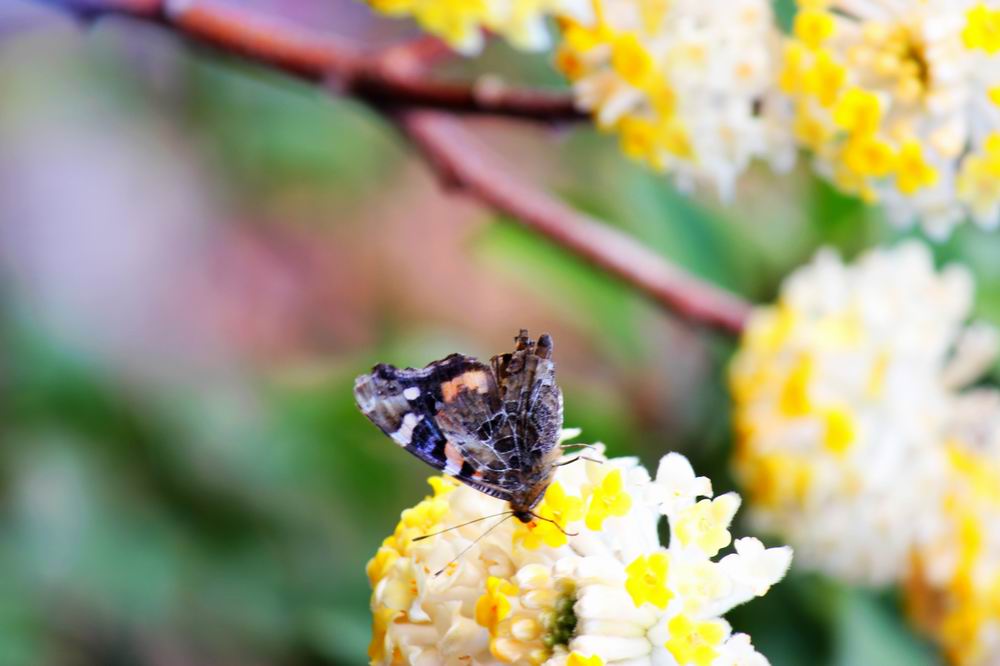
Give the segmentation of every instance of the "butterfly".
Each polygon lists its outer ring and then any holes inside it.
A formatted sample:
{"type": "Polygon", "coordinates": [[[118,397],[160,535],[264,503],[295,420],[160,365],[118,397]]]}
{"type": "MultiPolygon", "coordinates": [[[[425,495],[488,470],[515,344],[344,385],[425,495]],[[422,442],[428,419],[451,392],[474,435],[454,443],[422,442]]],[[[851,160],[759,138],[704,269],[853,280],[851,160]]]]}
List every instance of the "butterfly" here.
{"type": "Polygon", "coordinates": [[[523,328],[515,338],[514,351],[492,357],[488,365],[470,356],[452,354],[421,369],[400,369],[388,364],[377,364],[370,373],[357,377],[353,394],[362,413],[399,445],[429,465],[483,493],[510,503],[510,514],[525,524],[538,517],[533,512],[550,484],[561,453],[559,441],[563,418],[562,394],[556,382],[552,339],[547,333],[534,342],[523,328]]]}

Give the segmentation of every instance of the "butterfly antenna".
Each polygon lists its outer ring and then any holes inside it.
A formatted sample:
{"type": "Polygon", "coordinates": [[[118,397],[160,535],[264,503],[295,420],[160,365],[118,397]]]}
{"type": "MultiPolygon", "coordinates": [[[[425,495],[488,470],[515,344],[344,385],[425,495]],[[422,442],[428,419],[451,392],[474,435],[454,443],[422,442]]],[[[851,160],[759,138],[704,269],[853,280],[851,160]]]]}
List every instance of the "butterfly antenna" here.
{"type": "Polygon", "coordinates": [[[488,516],[484,518],[496,517],[498,515],[505,516],[500,520],[492,525],[461,551],[450,561],[440,569],[434,573],[434,578],[443,573],[446,569],[456,562],[483,539],[483,538],[515,514],[512,512],[506,512],[503,514],[497,514],[493,516],[488,516]]]}
{"type": "Polygon", "coordinates": [[[603,464],[605,462],[598,459],[592,458],[582,455],[577,455],[572,458],[568,460],[552,464],[553,467],[559,467],[568,465],[576,462],[581,459],[585,460],[599,464],[603,464]]]}
{"type": "Polygon", "coordinates": [[[594,444],[576,443],[562,443],[558,446],[564,450],[574,448],[580,448],[595,449],[598,447],[594,444]]]}
{"type": "Polygon", "coordinates": [[[513,515],[512,511],[506,511],[501,513],[484,516],[428,534],[419,536],[412,539],[414,542],[419,541],[472,524],[485,520],[504,515],[513,515]]]}
{"type": "Polygon", "coordinates": [[[568,532],[556,521],[552,519],[544,517],[532,512],[530,515],[534,518],[540,520],[551,523],[551,524],[555,525],[558,530],[567,536],[577,536],[579,533],[568,532]]]}

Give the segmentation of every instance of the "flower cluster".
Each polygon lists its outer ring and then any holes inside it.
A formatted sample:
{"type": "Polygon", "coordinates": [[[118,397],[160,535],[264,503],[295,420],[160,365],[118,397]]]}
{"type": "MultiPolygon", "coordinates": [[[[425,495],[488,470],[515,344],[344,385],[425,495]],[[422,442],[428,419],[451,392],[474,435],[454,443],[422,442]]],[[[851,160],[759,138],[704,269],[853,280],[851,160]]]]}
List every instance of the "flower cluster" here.
{"type": "Polygon", "coordinates": [[[914,617],[942,646],[951,663],[963,666],[989,666],[1000,662],[1000,394],[992,390],[978,390],[963,397],[955,409],[947,443],[949,484],[940,509],[945,518],[941,532],[918,551],[907,585],[907,601],[914,617]]]}
{"type": "Polygon", "coordinates": [[[550,46],[550,37],[545,22],[547,16],[563,16],[587,22],[592,15],[589,0],[368,0],[369,4],[379,12],[395,16],[411,16],[424,30],[441,38],[456,50],[465,54],[479,53],[483,45],[483,31],[488,30],[504,36],[515,48],[532,51],[542,50],[550,46]]]}
{"type": "Polygon", "coordinates": [[[733,492],[713,498],[709,480],[696,476],[685,457],[670,453],[661,460],[655,481],[633,458],[605,459],[599,446],[584,459],[559,468],[532,522],[523,524],[505,514],[505,504],[445,477],[431,478],[434,494],[403,514],[400,523],[367,566],[373,589],[374,636],[369,654],[375,664],[540,664],[574,666],[599,666],[603,664],[729,666],[766,666],[767,660],[755,651],[747,635],[733,632],[721,615],[733,606],[763,594],[784,575],[792,557],[789,547],[767,549],[755,538],[736,539],[735,551],[715,561],[720,550],[730,545],[729,525],[741,501],[733,492]],[[660,544],[656,525],[664,514],[669,522],[671,538],[666,548],[660,544]],[[462,526],[426,539],[413,539],[455,525],[462,526]],[[482,516],[494,516],[491,520],[463,525],[482,516]]]}
{"type": "Polygon", "coordinates": [[[753,503],[752,517],[762,529],[782,534],[796,547],[799,562],[844,578],[878,584],[896,581],[906,570],[915,547],[930,540],[944,522],[940,507],[949,485],[945,439],[962,395],[957,390],[978,376],[992,362],[997,340],[992,328],[965,325],[971,306],[973,287],[968,271],[953,265],[937,273],[929,253],[921,244],[909,243],[890,250],[872,250],[851,267],[830,252],[821,252],[812,264],[795,272],[784,284],[777,305],[758,309],[751,319],[730,373],[737,441],[736,467],[753,503]]]}
{"type": "Polygon", "coordinates": [[[968,215],[984,226],[996,226],[1000,217],[1000,2],[976,0],[799,0],[799,10],[785,52],[779,85],[794,101],[794,131],[799,142],[813,151],[818,169],[839,187],[873,202],[883,202],[892,220],[902,225],[920,219],[930,235],[943,236],[968,215]]]}
{"type": "Polygon", "coordinates": [[[782,38],[767,0],[368,0],[379,12],[413,16],[424,28],[466,54],[481,50],[484,28],[499,33],[520,49],[544,49],[550,44],[545,17],[554,17],[562,29],[555,64],[572,82],[578,106],[593,113],[598,127],[618,133],[625,153],[675,177],[682,187],[706,181],[728,198],[739,176],[754,158],[766,158],[778,170],[794,162],[796,144],[810,150],[818,171],[844,191],[884,205],[892,221],[902,226],[919,220],[930,235],[941,238],[968,216],[984,227],[1000,225],[1000,0],[800,0],[790,36],[782,38]]]}
{"type": "Polygon", "coordinates": [[[724,198],[731,193],[736,178],[755,157],[768,157],[778,166],[789,166],[795,158],[788,133],[782,130],[773,103],[779,41],[769,0],[594,0],[595,19],[590,25],[566,20],[556,60],[558,67],[573,83],[578,105],[592,112],[599,127],[619,133],[625,153],[674,175],[682,186],[703,181],[713,184],[724,198]]]}

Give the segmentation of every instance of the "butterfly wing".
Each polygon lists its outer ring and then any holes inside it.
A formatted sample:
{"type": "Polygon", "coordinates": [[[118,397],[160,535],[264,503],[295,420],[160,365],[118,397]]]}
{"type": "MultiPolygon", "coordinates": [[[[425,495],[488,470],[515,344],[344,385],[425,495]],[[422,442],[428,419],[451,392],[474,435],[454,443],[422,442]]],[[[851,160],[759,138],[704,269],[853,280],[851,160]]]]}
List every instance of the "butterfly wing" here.
{"type": "Polygon", "coordinates": [[[551,337],[543,334],[535,344],[523,329],[517,338],[514,352],[493,357],[491,362],[498,384],[504,414],[512,415],[509,424],[516,447],[520,470],[519,497],[515,497],[515,503],[532,507],[539,501],[553,474],[553,465],[559,456],[558,442],[563,420],[562,394],[555,380],[555,368],[552,358],[553,347],[551,337]]]}
{"type": "Polygon", "coordinates": [[[400,369],[384,364],[376,365],[371,373],[357,377],[354,390],[356,400],[363,414],[399,445],[431,466],[452,476],[480,491],[506,501],[512,498],[511,485],[517,479],[504,455],[494,447],[507,420],[502,410],[496,379],[491,368],[471,357],[453,354],[422,369],[400,369]]]}

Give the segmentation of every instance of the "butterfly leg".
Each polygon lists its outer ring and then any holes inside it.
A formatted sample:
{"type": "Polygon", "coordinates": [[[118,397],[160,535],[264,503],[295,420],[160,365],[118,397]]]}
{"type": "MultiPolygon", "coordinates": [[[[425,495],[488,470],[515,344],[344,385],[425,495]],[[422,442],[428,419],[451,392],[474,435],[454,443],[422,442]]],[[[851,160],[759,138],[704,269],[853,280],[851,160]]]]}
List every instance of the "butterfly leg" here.
{"type": "Polygon", "coordinates": [[[535,519],[551,523],[561,532],[565,535],[569,537],[578,536],[578,532],[569,532],[564,529],[557,521],[539,515],[532,512],[530,515],[535,519]]]}

